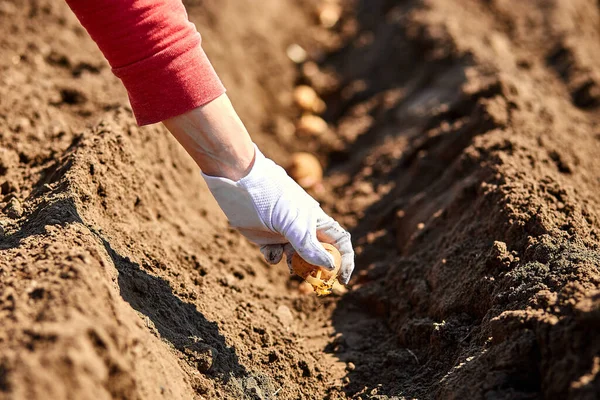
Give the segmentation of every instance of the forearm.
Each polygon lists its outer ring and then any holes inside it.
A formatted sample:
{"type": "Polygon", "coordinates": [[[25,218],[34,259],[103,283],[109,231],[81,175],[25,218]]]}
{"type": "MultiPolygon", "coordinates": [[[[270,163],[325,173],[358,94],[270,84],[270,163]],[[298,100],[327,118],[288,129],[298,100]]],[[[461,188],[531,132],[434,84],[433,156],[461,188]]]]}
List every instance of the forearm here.
{"type": "Polygon", "coordinates": [[[254,147],[251,139],[245,127],[235,111],[227,95],[223,94],[207,104],[182,114],[166,120],[162,122],[186,150],[205,174],[213,176],[223,177],[236,181],[247,175],[252,166],[254,155],[254,147]]]}

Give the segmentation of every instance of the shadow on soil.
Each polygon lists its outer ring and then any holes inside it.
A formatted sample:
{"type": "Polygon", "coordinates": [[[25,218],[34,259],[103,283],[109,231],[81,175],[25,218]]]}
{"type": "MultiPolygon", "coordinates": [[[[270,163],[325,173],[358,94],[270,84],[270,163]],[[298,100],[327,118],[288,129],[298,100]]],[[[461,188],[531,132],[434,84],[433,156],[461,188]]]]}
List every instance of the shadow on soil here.
{"type": "Polygon", "coordinates": [[[226,345],[224,336],[220,334],[218,326],[215,322],[208,321],[196,308],[193,304],[184,302],[174,294],[168,282],[158,277],[150,275],[141,269],[139,265],[117,253],[106,239],[94,232],[102,242],[119,273],[118,280],[121,296],[137,311],[147,317],[149,327],[154,326],[161,338],[169,342],[187,358],[188,362],[195,364],[200,372],[219,377],[227,381],[230,376],[238,377],[247,376],[247,371],[240,363],[234,349],[226,345]]]}
{"type": "Polygon", "coordinates": [[[25,220],[18,231],[7,237],[0,244],[0,249],[9,249],[19,246],[22,240],[30,236],[47,234],[46,225],[59,225],[64,226],[74,223],[78,223],[84,226],[100,240],[119,273],[118,280],[121,296],[137,311],[146,317],[149,329],[155,329],[154,333],[177,349],[189,363],[208,376],[228,381],[230,377],[244,377],[249,375],[240,363],[234,349],[226,345],[224,336],[220,332],[217,324],[208,320],[196,309],[195,305],[183,301],[175,295],[168,282],[141,269],[140,265],[119,254],[101,234],[83,221],[72,198],[63,197],[48,200],[38,206],[25,220]]]}

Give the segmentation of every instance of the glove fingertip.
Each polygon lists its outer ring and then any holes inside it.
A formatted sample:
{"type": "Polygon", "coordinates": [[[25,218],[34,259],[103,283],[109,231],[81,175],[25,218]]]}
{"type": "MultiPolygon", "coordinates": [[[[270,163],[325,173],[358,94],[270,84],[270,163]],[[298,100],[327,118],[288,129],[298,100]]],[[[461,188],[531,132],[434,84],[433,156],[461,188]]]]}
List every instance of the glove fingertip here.
{"type": "Polygon", "coordinates": [[[317,251],[300,253],[300,256],[306,261],[311,264],[320,266],[328,270],[334,270],[335,266],[333,257],[326,251],[324,249],[320,249],[317,251]]]}
{"type": "Polygon", "coordinates": [[[283,251],[286,256],[286,263],[288,267],[291,276],[294,273],[292,265],[292,258],[295,252],[294,248],[288,243],[283,246],[283,251]]]}
{"type": "Polygon", "coordinates": [[[273,265],[277,264],[281,261],[283,254],[283,246],[279,244],[273,245],[265,245],[260,248],[260,250],[266,262],[273,265]]]}
{"type": "Polygon", "coordinates": [[[340,274],[340,280],[342,284],[346,285],[348,284],[350,280],[351,274],[340,274]]]}
{"type": "Polygon", "coordinates": [[[328,270],[333,270],[335,267],[334,260],[331,254],[329,254],[317,239],[316,236],[308,238],[304,237],[304,240],[290,240],[291,244],[300,257],[310,264],[320,266],[328,270]]]}
{"type": "Polygon", "coordinates": [[[340,279],[341,283],[347,285],[349,282],[353,272],[355,266],[354,261],[354,252],[343,254],[342,259],[342,267],[340,273],[340,279]]]}

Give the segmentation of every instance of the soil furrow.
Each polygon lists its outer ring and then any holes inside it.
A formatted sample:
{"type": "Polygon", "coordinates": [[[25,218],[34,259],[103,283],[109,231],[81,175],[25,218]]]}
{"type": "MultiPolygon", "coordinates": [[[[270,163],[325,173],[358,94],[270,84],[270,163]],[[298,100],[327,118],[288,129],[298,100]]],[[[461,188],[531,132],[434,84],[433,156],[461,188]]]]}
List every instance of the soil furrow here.
{"type": "Polygon", "coordinates": [[[321,298],[303,292],[299,279],[289,277],[285,266],[268,267],[257,250],[230,227],[204,184],[195,165],[161,125],[137,128],[120,84],[63,1],[34,0],[25,2],[0,1],[0,195],[0,399],[196,398],[269,399],[418,398],[463,399],[597,398],[599,391],[600,341],[596,335],[600,322],[600,206],[597,187],[600,175],[599,104],[600,6],[596,0],[554,1],[467,0],[343,1],[341,19],[331,28],[318,27],[318,1],[264,1],[259,8],[252,1],[186,1],[190,16],[203,34],[203,43],[243,120],[264,152],[283,165],[297,149],[315,153],[326,167],[326,180],[312,192],[326,210],[352,230],[358,265],[348,293],[321,298]],[[319,136],[297,137],[293,128],[301,114],[292,101],[293,86],[308,83],[326,100],[328,131],[319,136]],[[307,49],[308,61],[296,65],[286,57],[286,47],[295,43],[307,49]]]}

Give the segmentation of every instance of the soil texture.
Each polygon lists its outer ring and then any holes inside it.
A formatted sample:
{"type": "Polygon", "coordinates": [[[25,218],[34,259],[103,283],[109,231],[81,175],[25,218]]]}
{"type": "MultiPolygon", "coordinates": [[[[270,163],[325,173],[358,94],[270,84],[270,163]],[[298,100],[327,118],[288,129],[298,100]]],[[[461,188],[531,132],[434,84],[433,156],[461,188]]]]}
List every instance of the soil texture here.
{"type": "Polygon", "coordinates": [[[600,3],[596,0],[343,0],[185,1],[189,14],[203,36],[203,44],[243,121],[264,153],[285,166],[294,151],[312,151],[326,167],[323,183],[310,190],[326,211],[351,230],[358,264],[348,288],[319,299],[281,266],[267,266],[258,250],[230,227],[201,178],[197,167],[162,125],[137,128],[122,86],[65,3],[58,0],[1,0],[0,5],[0,257],[0,399],[481,399],[595,399],[600,397],[600,67],[600,3]],[[322,115],[329,128],[317,136],[297,135],[294,127],[303,113],[293,103],[293,88],[299,84],[312,86],[328,106],[322,115]],[[294,43],[306,50],[308,60],[296,65],[286,54],[294,43]],[[318,12],[334,4],[340,19],[324,27],[318,12]]]}

